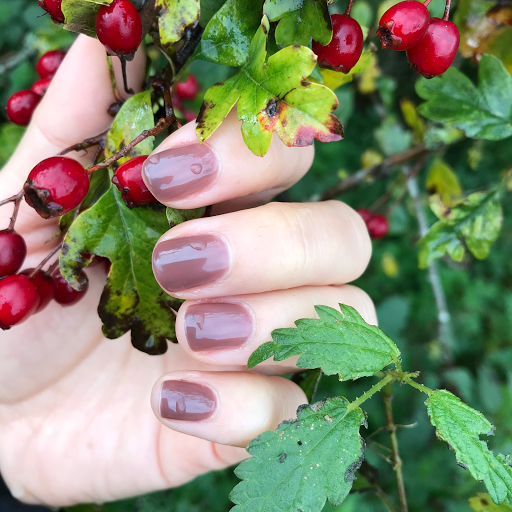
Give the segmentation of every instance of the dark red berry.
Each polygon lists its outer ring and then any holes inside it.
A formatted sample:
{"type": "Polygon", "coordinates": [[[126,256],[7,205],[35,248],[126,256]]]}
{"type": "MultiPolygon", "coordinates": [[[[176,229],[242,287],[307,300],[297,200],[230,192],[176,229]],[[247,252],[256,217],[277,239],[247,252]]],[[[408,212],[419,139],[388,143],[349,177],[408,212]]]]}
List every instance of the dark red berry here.
{"type": "Polygon", "coordinates": [[[40,101],[40,96],[30,90],[21,90],[11,96],[7,102],[6,111],[8,118],[17,125],[24,126],[28,125],[35,109],[40,101]]]}
{"type": "Polygon", "coordinates": [[[130,209],[136,206],[157,202],[143,181],[142,176],[142,167],[148,156],[139,156],[128,161],[120,166],[117,170],[112,180],[121,193],[126,204],[130,209]]]}
{"type": "Polygon", "coordinates": [[[418,42],[426,33],[429,23],[430,16],[427,7],[421,2],[414,0],[405,0],[393,6],[385,12],[381,18],[377,34],[381,41],[381,45],[383,49],[406,50],[418,42]]]}
{"type": "Polygon", "coordinates": [[[54,23],[59,24],[64,23],[65,19],[64,15],[61,8],[62,0],[37,0],[40,7],[50,14],[51,18],[54,23]]]}
{"type": "Polygon", "coordinates": [[[101,43],[106,46],[109,50],[115,54],[120,55],[128,54],[134,52],[140,44],[142,39],[142,27],[140,15],[134,5],[128,0],[115,0],[109,5],[103,5],[99,8],[96,19],[95,26],[97,36],[101,43]]]}
{"type": "Polygon", "coordinates": [[[51,78],[45,78],[39,80],[32,85],[31,90],[33,92],[40,96],[43,96],[49,86],[51,82],[51,78]]]}
{"type": "Polygon", "coordinates": [[[85,170],[80,163],[70,158],[59,156],[44,159],[32,169],[24,186],[25,198],[28,204],[36,210],[40,216],[46,219],[62,215],[70,211],[80,204],[87,194],[89,187],[89,178],[85,170]]]}
{"type": "Polygon", "coordinates": [[[370,236],[375,239],[379,239],[384,238],[387,234],[389,230],[389,224],[387,219],[382,215],[378,214],[374,214],[366,223],[370,236]]]}
{"type": "Polygon", "coordinates": [[[188,100],[192,100],[196,98],[200,90],[200,86],[198,81],[193,75],[189,75],[188,79],[184,82],[178,83],[176,85],[176,94],[182,99],[188,100]]]}
{"type": "Polygon", "coordinates": [[[364,208],[360,208],[355,211],[362,217],[362,218],[365,223],[365,224],[373,217],[373,213],[369,210],[364,208]]]}
{"type": "Polygon", "coordinates": [[[79,291],[74,289],[62,276],[58,268],[53,275],[54,289],[54,298],[56,302],[63,306],[70,306],[75,304],[81,300],[85,295],[88,289],[88,282],[86,274],[82,271],[81,273],[81,277],[84,283],[83,289],[79,291]]]}
{"type": "Polygon", "coordinates": [[[18,275],[8,276],[0,281],[0,328],[6,330],[15,325],[17,325],[28,319],[37,309],[39,302],[39,294],[36,287],[29,278],[23,275],[17,274],[18,275]]]}
{"type": "Polygon", "coordinates": [[[21,235],[11,230],[0,231],[0,278],[15,274],[21,267],[25,259],[27,253],[27,249],[25,241],[21,235]]]}
{"type": "Polygon", "coordinates": [[[363,44],[363,35],[362,30],[358,22],[349,16],[342,14],[335,14],[331,16],[333,31],[333,36],[331,41],[328,45],[324,46],[314,40],[312,46],[313,51],[318,57],[318,62],[320,67],[331,69],[347,73],[353,68],[359,59],[362,52],[363,44]]]}
{"type": "Polygon", "coordinates": [[[433,17],[430,21],[426,34],[419,42],[407,50],[406,54],[410,64],[414,67],[416,71],[427,78],[431,78],[442,74],[450,67],[454,60],[460,43],[460,35],[457,26],[452,22],[433,17]]]}
{"type": "Polygon", "coordinates": [[[46,53],[40,58],[36,66],[36,70],[39,76],[43,79],[48,78],[52,78],[55,74],[64,59],[66,52],[58,50],[54,50],[46,53]]]}
{"type": "Polygon", "coordinates": [[[54,286],[52,277],[47,273],[43,271],[39,271],[32,277],[30,277],[34,270],[33,268],[24,270],[21,274],[29,277],[36,287],[39,294],[39,304],[35,312],[36,313],[42,311],[50,303],[54,296],[54,286]]]}

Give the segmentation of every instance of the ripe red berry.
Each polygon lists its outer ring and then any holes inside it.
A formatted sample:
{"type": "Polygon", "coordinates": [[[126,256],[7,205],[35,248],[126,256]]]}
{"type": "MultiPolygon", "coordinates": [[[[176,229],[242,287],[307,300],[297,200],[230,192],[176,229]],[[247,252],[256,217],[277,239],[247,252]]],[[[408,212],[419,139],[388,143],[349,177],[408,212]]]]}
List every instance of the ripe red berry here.
{"type": "Polygon", "coordinates": [[[25,259],[27,253],[27,249],[25,241],[21,235],[11,230],[0,231],[0,278],[15,274],[21,267],[25,259]]]}
{"type": "Polygon", "coordinates": [[[393,49],[399,51],[408,49],[419,41],[426,33],[429,23],[430,16],[427,7],[421,2],[414,0],[405,0],[393,6],[385,12],[381,18],[377,34],[381,41],[381,45],[383,49],[393,49]]]}
{"type": "Polygon", "coordinates": [[[61,8],[62,0],[37,0],[40,7],[50,14],[51,18],[54,23],[59,24],[64,23],[65,19],[64,15],[61,8]]]}
{"type": "Polygon", "coordinates": [[[87,277],[83,271],[81,273],[82,278],[84,279],[85,285],[82,290],[79,291],[74,289],[62,276],[58,268],[53,275],[54,289],[54,298],[56,302],[63,306],[70,306],[75,304],[84,297],[88,289],[88,282],[87,277]]]}
{"type": "Polygon", "coordinates": [[[387,234],[389,230],[389,224],[387,219],[382,215],[378,214],[374,214],[366,223],[370,236],[375,239],[379,239],[384,238],[387,234]]]}
{"type": "Polygon", "coordinates": [[[39,271],[32,277],[30,277],[34,270],[32,267],[31,269],[27,269],[21,272],[22,275],[29,277],[36,287],[39,294],[39,304],[35,312],[37,313],[43,310],[50,303],[54,296],[54,286],[52,277],[47,273],[43,271],[39,271]]]}
{"type": "Polygon", "coordinates": [[[70,158],[59,156],[44,159],[32,169],[24,186],[25,198],[27,203],[37,211],[40,216],[46,219],[62,215],[70,211],[80,204],[87,194],[89,187],[89,178],[85,170],[80,163],[70,158]]]}
{"type": "Polygon", "coordinates": [[[200,90],[200,86],[198,81],[193,75],[189,75],[188,79],[184,82],[178,83],[176,85],[176,93],[181,99],[190,100],[195,99],[198,94],[200,90]]]}
{"type": "Polygon", "coordinates": [[[40,96],[30,90],[21,90],[11,96],[7,102],[6,111],[8,118],[17,125],[24,126],[28,125],[35,109],[40,101],[40,96]]]}
{"type": "Polygon", "coordinates": [[[427,78],[431,78],[443,74],[452,64],[457,52],[460,41],[460,35],[457,26],[452,22],[433,17],[430,21],[426,34],[419,42],[407,50],[406,54],[410,64],[415,68],[416,72],[420,73],[427,78]]]}
{"type": "Polygon", "coordinates": [[[331,41],[328,45],[324,46],[314,40],[312,46],[313,51],[318,57],[318,62],[320,67],[327,68],[347,73],[353,68],[359,59],[362,52],[363,44],[363,35],[362,30],[358,22],[346,14],[335,14],[331,16],[333,31],[333,36],[331,41]]]}
{"type": "Polygon", "coordinates": [[[109,5],[102,5],[98,11],[95,24],[96,33],[100,42],[104,45],[112,52],[118,55],[128,54],[134,52],[140,44],[142,39],[142,27],[140,15],[134,5],[128,0],[115,0],[109,5]]]}
{"type": "Polygon", "coordinates": [[[142,167],[148,156],[140,156],[132,159],[121,165],[117,170],[112,180],[121,193],[126,204],[130,209],[136,206],[157,202],[143,181],[142,176],[142,167]]]}
{"type": "Polygon", "coordinates": [[[66,52],[58,50],[54,50],[46,53],[41,57],[37,63],[36,68],[37,73],[42,79],[47,78],[52,78],[55,74],[64,59],[66,52]]]}
{"type": "Polygon", "coordinates": [[[45,78],[37,81],[32,85],[31,90],[31,91],[35,93],[39,96],[43,96],[49,86],[51,82],[51,78],[45,78]]]}
{"type": "Polygon", "coordinates": [[[30,317],[37,309],[39,302],[39,294],[36,287],[29,278],[23,275],[17,274],[18,275],[8,276],[0,281],[0,328],[6,330],[13,326],[21,323],[30,317]]]}
{"type": "Polygon", "coordinates": [[[369,210],[364,208],[360,208],[355,211],[362,217],[362,218],[365,223],[366,224],[367,224],[369,220],[373,217],[373,213],[369,210]]]}

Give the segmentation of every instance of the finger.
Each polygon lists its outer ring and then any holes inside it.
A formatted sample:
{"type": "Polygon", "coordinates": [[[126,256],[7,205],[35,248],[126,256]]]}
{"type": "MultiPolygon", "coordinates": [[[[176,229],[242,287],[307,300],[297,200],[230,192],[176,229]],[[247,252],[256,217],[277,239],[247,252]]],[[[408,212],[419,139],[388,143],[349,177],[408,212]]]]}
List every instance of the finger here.
{"type": "MultiPolygon", "coordinates": [[[[305,287],[264,293],[260,294],[218,298],[206,301],[186,301],[180,308],[176,321],[176,331],[179,343],[190,356],[208,365],[240,365],[246,367],[249,356],[262,344],[272,339],[271,332],[276,328],[295,327],[294,322],[300,318],[317,318],[314,305],[325,305],[338,309],[340,304],[346,304],[355,308],[367,323],[377,325],[377,319],[373,302],[365,292],[354,285],[305,287]]],[[[279,362],[268,361],[258,366],[258,371],[268,374],[286,374],[297,370],[294,364],[295,358],[279,362]]]]}
{"type": "Polygon", "coordinates": [[[234,446],[245,447],[249,441],[266,430],[275,429],[281,421],[296,417],[297,406],[308,402],[303,392],[293,381],[279,377],[269,377],[253,372],[223,372],[177,371],[161,377],[153,388],[151,402],[154,413],[163,424],[176,431],[217,443],[234,446]]]}
{"type": "Polygon", "coordinates": [[[255,155],[246,147],[241,134],[241,122],[237,120],[236,111],[231,113],[206,143],[199,144],[195,132],[196,122],[189,123],[168,137],[145,163],[143,174],[144,181],[153,194],[161,203],[181,209],[194,208],[219,203],[236,198],[244,198],[237,207],[257,205],[268,200],[297,182],[308,170],[312,162],[314,154],[313,146],[302,148],[288,148],[275,136],[270,151],[262,158],[255,155]]]}
{"type": "Polygon", "coordinates": [[[220,297],[294,288],[306,285],[344,284],[358,278],[367,266],[371,253],[371,243],[363,220],[353,209],[338,201],[308,204],[272,203],[254,209],[186,222],[171,229],[158,241],[153,254],[153,268],[155,276],[161,286],[173,296],[189,299],[220,297]]]}

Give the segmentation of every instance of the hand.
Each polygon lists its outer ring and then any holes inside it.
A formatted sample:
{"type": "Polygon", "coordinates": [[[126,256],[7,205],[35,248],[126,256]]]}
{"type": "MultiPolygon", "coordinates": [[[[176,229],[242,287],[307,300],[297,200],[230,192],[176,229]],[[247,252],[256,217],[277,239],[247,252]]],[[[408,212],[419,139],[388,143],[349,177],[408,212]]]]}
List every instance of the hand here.
{"type": "MultiPolygon", "coordinates": [[[[297,406],[307,401],[302,391],[291,381],[274,375],[293,372],[293,361],[261,364],[256,373],[245,370],[248,357],[261,344],[269,340],[272,329],[291,326],[298,317],[314,317],[313,305],[345,303],[356,307],[369,323],[377,322],[372,302],[360,289],[344,284],[360,276],[369,261],[371,246],[363,221],[354,211],[339,201],[305,204],[273,203],[257,207],[299,180],[312,163],[313,148],[286,148],[276,136],[266,157],[256,157],[244,146],[237,117],[232,113],[205,145],[198,145],[192,122],[171,135],[153,154],[160,156],[147,166],[145,179],[160,202],[179,208],[191,208],[215,204],[213,217],[191,221],[173,228],[156,244],[155,264],[157,280],[173,295],[185,299],[177,318],[178,345],[170,345],[165,356],[148,356],[132,348],[128,334],[117,340],[104,339],[96,309],[105,279],[100,268],[87,269],[91,284],[87,296],[77,305],[64,310],[53,302],[44,312],[0,335],[0,470],[15,497],[27,502],[54,505],[108,501],[181,484],[204,472],[233,464],[248,456],[243,449],[252,438],[294,416],[297,406]]],[[[0,189],[4,198],[19,191],[31,168],[41,160],[106,129],[112,121],[106,110],[113,100],[103,46],[96,41],[80,35],[61,66],[15,154],[0,175],[0,189]]],[[[55,244],[56,221],[44,221],[24,203],[16,228],[26,238],[29,250],[26,267],[36,266],[55,244]]],[[[130,86],[141,85],[145,59],[140,53],[129,67],[130,86]]],[[[86,165],[91,161],[93,150],[70,154],[86,165]]],[[[11,210],[6,206],[0,210],[0,225],[7,225],[11,210]]]]}

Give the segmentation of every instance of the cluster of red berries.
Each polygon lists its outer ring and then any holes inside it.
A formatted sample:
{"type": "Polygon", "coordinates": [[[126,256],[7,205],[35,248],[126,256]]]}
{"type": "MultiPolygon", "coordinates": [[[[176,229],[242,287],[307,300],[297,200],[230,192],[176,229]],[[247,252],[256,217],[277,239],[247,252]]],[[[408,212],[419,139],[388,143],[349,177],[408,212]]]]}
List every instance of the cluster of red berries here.
{"type": "Polygon", "coordinates": [[[197,117],[197,113],[183,105],[183,101],[192,101],[197,97],[200,91],[200,85],[196,78],[190,73],[186,81],[178,83],[174,86],[173,103],[174,108],[180,111],[187,122],[193,121],[197,117]]]}
{"type": "Polygon", "coordinates": [[[360,208],[356,210],[362,218],[366,225],[370,235],[374,239],[381,239],[385,237],[388,233],[389,229],[389,225],[388,221],[386,217],[380,214],[374,214],[369,210],[364,208],[360,208]]]}
{"type": "Polygon", "coordinates": [[[54,50],[46,53],[40,58],[36,66],[36,70],[40,79],[34,83],[30,90],[22,90],[17,92],[10,97],[6,106],[6,112],[9,119],[16,124],[23,126],[28,125],[35,110],[39,102],[49,86],[52,79],[65,56],[65,51],[54,50]]]}

